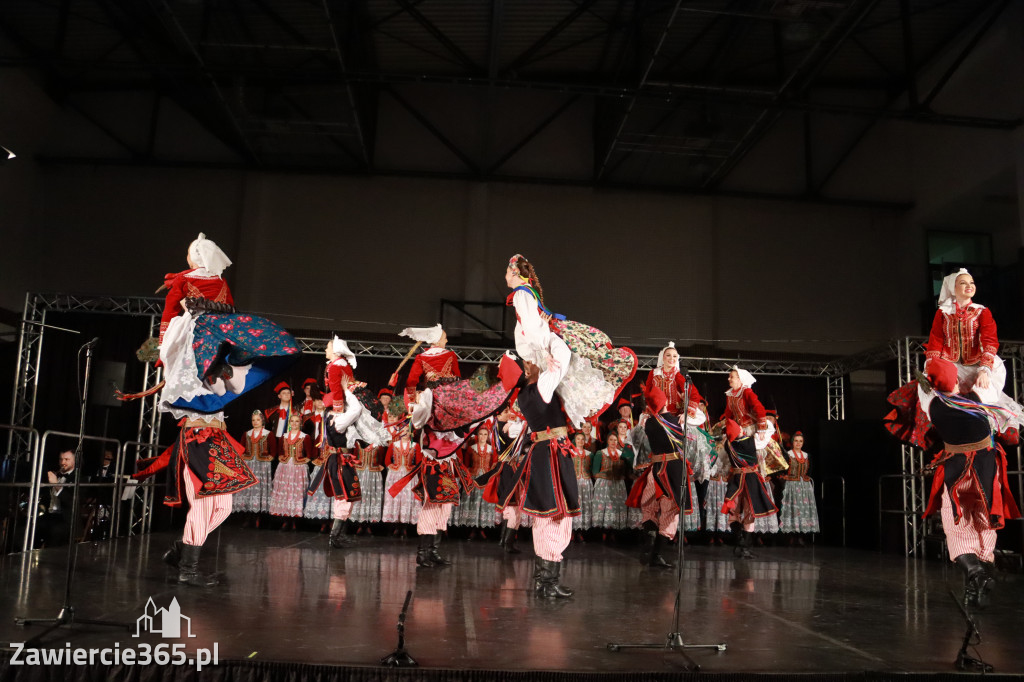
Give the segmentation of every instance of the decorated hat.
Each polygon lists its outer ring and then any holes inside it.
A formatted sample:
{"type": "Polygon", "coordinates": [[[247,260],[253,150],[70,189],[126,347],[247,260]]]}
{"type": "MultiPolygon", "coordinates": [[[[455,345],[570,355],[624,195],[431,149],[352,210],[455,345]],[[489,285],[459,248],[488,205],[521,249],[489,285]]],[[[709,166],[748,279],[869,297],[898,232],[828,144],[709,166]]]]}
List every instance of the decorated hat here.
{"type": "Polygon", "coordinates": [[[303,381],[302,386],[304,388],[308,385],[310,385],[316,387],[317,385],[317,380],[313,378],[308,378],[303,381]]]}
{"type": "Polygon", "coordinates": [[[655,414],[660,413],[667,403],[667,398],[663,390],[657,386],[653,386],[651,390],[645,392],[645,399],[648,410],[655,414]]]}
{"type": "Polygon", "coordinates": [[[274,388],[275,395],[279,393],[284,390],[291,390],[290,385],[285,381],[280,381],[274,388]]]}
{"type": "Polygon", "coordinates": [[[392,397],[394,396],[392,389],[388,387],[384,387],[378,391],[377,395],[378,399],[382,396],[385,395],[392,397]]]}
{"type": "Polygon", "coordinates": [[[617,403],[617,408],[627,407],[632,408],[632,403],[628,398],[622,397],[617,403]]]}
{"type": "Polygon", "coordinates": [[[957,368],[953,363],[941,358],[932,358],[928,363],[926,374],[928,380],[934,389],[944,392],[952,392],[958,381],[957,368]]]}
{"type": "Polygon", "coordinates": [[[522,365],[522,361],[509,351],[506,351],[499,362],[498,375],[499,380],[506,391],[510,391],[518,385],[524,373],[522,365]]]}
{"type": "Polygon", "coordinates": [[[727,439],[730,442],[734,441],[742,435],[742,429],[738,423],[731,419],[726,419],[726,427],[725,431],[727,439]]]}

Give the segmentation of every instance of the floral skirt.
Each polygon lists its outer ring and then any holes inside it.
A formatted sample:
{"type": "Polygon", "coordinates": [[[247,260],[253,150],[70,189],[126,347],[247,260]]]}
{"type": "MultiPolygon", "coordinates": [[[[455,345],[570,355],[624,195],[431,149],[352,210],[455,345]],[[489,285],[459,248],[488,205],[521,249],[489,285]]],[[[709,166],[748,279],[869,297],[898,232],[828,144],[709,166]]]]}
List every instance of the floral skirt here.
{"type": "Polygon", "coordinates": [[[271,514],[290,517],[302,517],[307,488],[309,481],[307,465],[290,462],[278,464],[274,480],[269,510],[271,514]]]}
{"type": "MultiPolygon", "coordinates": [[[[413,491],[418,483],[418,477],[416,477],[394,497],[389,494],[384,495],[383,509],[381,521],[392,523],[406,523],[413,524],[417,523],[419,514],[422,504],[416,497],[413,491]]],[[[408,474],[408,470],[403,468],[395,470],[388,468],[385,489],[389,489],[397,482],[408,474]]]]}
{"type": "Polygon", "coordinates": [[[194,317],[186,312],[172,320],[165,333],[161,351],[161,359],[165,367],[165,384],[160,397],[160,408],[180,417],[196,413],[217,413],[237,397],[255,388],[284,370],[298,359],[301,354],[297,341],[279,325],[258,316],[239,314],[200,313],[194,317]],[[227,382],[215,379],[222,365],[230,365],[234,376],[227,382]]]}
{"type": "Polygon", "coordinates": [[[812,481],[785,481],[780,512],[779,531],[797,533],[814,533],[820,530],[812,481]]]}
{"type": "Polygon", "coordinates": [[[255,458],[246,462],[258,481],[257,484],[244,489],[234,494],[232,501],[232,512],[269,512],[271,494],[273,485],[270,461],[262,461],[255,458]]]}
{"type": "Polygon", "coordinates": [[[511,394],[501,384],[497,384],[481,392],[474,387],[471,381],[467,379],[439,385],[431,389],[432,397],[431,426],[435,431],[454,431],[484,420],[501,408],[511,394]]]}
{"type": "MultiPolygon", "coordinates": [[[[305,506],[303,513],[303,517],[309,519],[322,519],[326,520],[331,518],[331,499],[324,495],[324,486],[319,486],[312,495],[307,495],[305,506]]],[[[311,477],[315,478],[321,467],[319,465],[314,467],[311,477]]]]}
{"type": "Polygon", "coordinates": [[[627,493],[625,483],[621,480],[616,481],[598,478],[594,481],[593,490],[593,515],[592,528],[622,529],[627,527],[628,519],[628,509],[626,505],[627,493]]]}
{"type": "Polygon", "coordinates": [[[573,530],[587,530],[593,526],[594,485],[591,479],[585,476],[577,479],[581,512],[579,516],[572,517],[572,526],[573,530]]]}
{"type": "Polygon", "coordinates": [[[705,503],[707,531],[727,532],[731,531],[727,514],[723,514],[721,510],[726,498],[727,482],[714,479],[709,479],[705,503]]]}
{"type": "Polygon", "coordinates": [[[614,400],[623,387],[634,377],[638,364],[635,353],[629,348],[615,348],[607,334],[592,326],[569,320],[552,319],[551,323],[555,332],[566,344],[573,353],[589,360],[591,365],[602,373],[606,381],[613,386],[614,393],[610,402],[614,400]]]}
{"type": "Polygon", "coordinates": [[[356,502],[352,509],[350,519],[357,522],[380,522],[382,518],[382,511],[385,497],[381,472],[357,469],[361,485],[362,496],[360,501],[356,502]]]}

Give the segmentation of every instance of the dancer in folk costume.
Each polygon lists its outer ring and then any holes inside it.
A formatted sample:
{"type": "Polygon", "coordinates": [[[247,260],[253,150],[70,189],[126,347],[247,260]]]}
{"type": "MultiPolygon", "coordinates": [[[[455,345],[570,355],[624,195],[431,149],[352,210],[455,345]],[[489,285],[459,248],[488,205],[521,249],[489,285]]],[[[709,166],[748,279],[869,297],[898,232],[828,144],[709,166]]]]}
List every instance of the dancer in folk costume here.
{"type": "MultiPolygon", "coordinates": [[[[476,482],[483,487],[483,498],[485,503],[495,505],[497,514],[501,517],[499,546],[508,554],[517,554],[521,551],[516,546],[518,529],[523,526],[523,515],[518,504],[505,504],[505,500],[499,499],[498,490],[511,490],[519,476],[525,455],[523,447],[526,428],[526,423],[515,402],[495,417],[494,439],[496,443],[497,457],[494,466],[482,476],[476,477],[476,482]]],[[[520,378],[520,370],[501,372],[501,379],[507,388],[515,390],[520,378]]],[[[503,358],[502,363],[510,362],[503,358]]]]}
{"type": "Polygon", "coordinates": [[[583,541],[582,531],[587,530],[593,526],[593,512],[594,498],[591,453],[585,448],[586,434],[581,431],[575,431],[572,435],[572,459],[577,483],[581,512],[579,516],[573,517],[572,525],[578,541],[583,541]]]}
{"type": "Polygon", "coordinates": [[[554,314],[545,307],[543,290],[534,266],[518,253],[509,260],[505,275],[506,285],[513,290],[505,303],[514,307],[517,321],[514,334],[517,353],[526,361],[545,368],[550,360],[563,367],[566,377],[558,386],[560,398],[571,423],[577,428],[611,404],[622,389],[635,375],[638,360],[631,349],[613,347],[608,336],[596,328],[566,319],[561,315],[554,314]]]}
{"type": "Polygon", "coordinates": [[[325,347],[326,366],[325,380],[329,393],[323,397],[328,410],[324,420],[324,437],[321,444],[323,465],[318,475],[310,481],[307,493],[313,495],[322,487],[324,495],[332,499],[331,512],[332,524],[329,543],[331,547],[340,549],[352,544],[348,532],[353,506],[362,496],[361,482],[356,470],[358,459],[352,452],[360,440],[369,445],[384,445],[389,437],[383,425],[372,416],[361,398],[357,396],[352,387],[363,388],[352,375],[357,362],[345,341],[335,336],[325,347]]]}
{"type": "MultiPolygon", "coordinates": [[[[379,461],[382,447],[357,443],[355,452],[358,461],[356,468],[361,484],[362,499],[353,506],[351,521],[361,524],[377,523],[381,522],[384,502],[383,474],[384,466],[379,461]]],[[[372,534],[368,525],[365,530],[367,534],[372,534]]],[[[363,530],[361,526],[357,533],[363,530]]]]}
{"type": "MultiPolygon", "coordinates": [[[[385,458],[385,466],[387,470],[387,477],[385,483],[385,490],[389,490],[400,480],[404,478],[417,467],[421,458],[421,453],[417,443],[413,442],[410,428],[407,421],[398,436],[394,438],[388,448],[385,458]]],[[[384,498],[382,521],[387,523],[416,524],[422,504],[413,491],[419,481],[415,477],[397,496],[386,494],[384,498]]],[[[394,534],[399,532],[396,527],[394,534]]],[[[402,534],[407,534],[404,528],[402,534]]]]}
{"type": "Polygon", "coordinates": [[[726,499],[721,511],[729,515],[731,529],[735,538],[735,554],[741,558],[754,558],[750,550],[751,536],[757,519],[777,515],[777,509],[772,500],[769,487],[762,472],[761,459],[764,448],[764,441],[758,441],[756,435],[746,435],[742,427],[731,418],[726,418],[723,430],[725,450],[730,459],[731,474],[726,493],[726,499]]]}
{"type": "Polygon", "coordinates": [[[276,452],[276,438],[264,425],[264,418],[262,410],[255,410],[251,416],[252,428],[244,435],[244,458],[258,483],[237,493],[233,503],[233,511],[252,513],[255,518],[254,525],[258,528],[260,524],[259,513],[269,513],[270,500],[272,489],[272,468],[271,464],[276,452]]]}
{"type": "Polygon", "coordinates": [[[230,289],[220,275],[232,263],[213,241],[202,234],[188,246],[188,270],[166,275],[164,285],[168,290],[160,326],[159,353],[165,379],[147,395],[159,390],[158,409],[182,420],[178,441],[157,458],[137,462],[144,469],[135,476],[141,479],[167,467],[168,473],[166,504],[179,507],[184,496],[190,504],[183,535],[164,555],[164,561],[177,569],[179,583],[205,586],[217,583],[215,579],[198,573],[199,554],[207,536],[231,513],[231,495],[257,484],[257,480],[242,458],[243,447],[228,435],[224,428],[223,409],[240,395],[255,388],[296,361],[300,352],[294,338],[278,325],[257,316],[235,313],[230,289]]]}
{"type": "MultiPolygon", "coordinates": [[[[730,389],[726,392],[727,404],[721,420],[733,419],[741,428],[744,435],[754,437],[758,449],[757,456],[762,476],[766,481],[768,476],[787,468],[787,463],[779,445],[773,438],[775,431],[773,423],[767,419],[766,410],[751,387],[757,381],[750,372],[734,366],[730,371],[728,378],[730,389]]],[[[764,533],[778,533],[778,519],[775,513],[755,517],[755,524],[751,532],[764,533]]],[[[766,490],[773,509],[775,504],[770,484],[766,490]]]]}
{"type": "MultiPolygon", "coordinates": [[[[313,400],[312,412],[305,419],[303,430],[312,441],[316,455],[313,461],[314,466],[309,479],[313,480],[317,478],[324,463],[324,458],[322,442],[324,436],[325,416],[326,410],[322,398],[318,397],[313,400]]],[[[331,519],[331,499],[327,497],[321,486],[314,494],[309,496],[306,500],[303,516],[308,519],[317,520],[331,519]]],[[[327,526],[326,521],[321,527],[321,532],[327,532],[327,526]]]]}
{"type": "MultiPolygon", "coordinates": [[[[820,532],[813,481],[809,475],[808,454],[803,450],[804,438],[802,432],[798,431],[792,435],[792,449],[788,451],[789,467],[784,478],[784,486],[781,505],[779,526],[782,533],[808,534],[820,532]]],[[[803,544],[803,538],[798,535],[797,540],[799,544],[803,544]]]]}
{"type": "MultiPolygon", "coordinates": [[[[1005,364],[998,355],[999,343],[996,324],[990,310],[972,301],[977,289],[968,270],[962,269],[943,278],[938,301],[938,306],[925,348],[925,372],[935,360],[941,359],[954,363],[962,393],[975,392],[983,403],[1001,408],[1010,414],[996,435],[1005,445],[1016,445],[1019,439],[1019,427],[1024,421],[1024,408],[1003,392],[1006,378],[1005,364]]],[[[903,441],[923,447],[929,439],[930,423],[919,404],[917,382],[912,380],[892,393],[887,400],[896,408],[886,419],[886,428],[903,441]]]]}
{"type": "MultiPolygon", "coordinates": [[[[451,564],[438,551],[442,532],[447,530],[453,509],[475,485],[457,454],[459,448],[476,427],[507,403],[509,393],[500,384],[481,391],[469,380],[462,380],[457,357],[445,348],[447,336],[440,325],[427,328],[406,328],[400,334],[421,343],[428,343],[432,347],[418,355],[410,375],[416,373],[415,383],[411,378],[406,383],[406,399],[413,428],[421,429],[420,438],[421,460],[412,471],[388,489],[389,494],[396,497],[418,475],[418,484],[414,491],[423,504],[417,522],[417,532],[420,538],[416,561],[418,566],[426,568],[451,564]]],[[[397,382],[397,371],[392,377],[392,382],[397,382]]]]}
{"type": "Polygon", "coordinates": [[[927,436],[942,447],[929,466],[934,469],[933,483],[925,516],[940,511],[949,557],[963,573],[965,608],[984,608],[995,582],[994,554],[998,529],[1003,528],[1006,520],[1021,517],[1009,485],[1005,452],[995,436],[1021,426],[1013,412],[1000,405],[990,405],[980,402],[978,392],[961,393],[958,367],[944,358],[934,358],[927,365],[927,385],[918,385],[920,404],[932,425],[927,436]]]}
{"type": "Polygon", "coordinates": [[[279,462],[275,474],[270,506],[270,513],[277,516],[292,517],[292,521],[285,521],[282,526],[282,530],[289,526],[294,530],[295,526],[294,518],[302,518],[304,509],[305,493],[309,483],[309,473],[307,465],[317,457],[311,438],[301,431],[302,419],[301,414],[295,413],[289,418],[289,431],[284,437],[278,440],[277,456],[279,462]]]}
{"type": "Polygon", "coordinates": [[[297,409],[292,399],[293,393],[287,381],[280,381],[274,386],[274,391],[278,399],[278,404],[266,409],[264,413],[266,426],[276,438],[281,438],[288,432],[290,416],[294,413],[301,413],[301,409],[297,409]]]}
{"type": "Polygon", "coordinates": [[[685,418],[669,412],[666,395],[659,386],[653,385],[644,392],[647,409],[635,430],[634,442],[638,443],[638,458],[643,472],[634,485],[630,493],[628,505],[642,509],[643,527],[646,533],[644,547],[641,557],[642,562],[653,567],[666,568],[671,566],[661,555],[660,550],[664,543],[673,539],[678,529],[680,515],[698,516],[692,480],[692,470],[686,458],[685,448],[691,447],[683,422],[685,418]]]}
{"type": "Polygon", "coordinates": [[[631,467],[631,461],[625,458],[619,444],[617,433],[610,433],[605,448],[593,454],[591,472],[594,480],[593,493],[593,527],[614,531],[627,527],[628,512],[626,507],[627,491],[625,480],[626,470],[631,467]]]}
{"type": "MultiPolygon", "coordinates": [[[[632,428],[636,425],[630,420],[621,417],[610,423],[608,429],[610,433],[616,433],[621,458],[631,463],[629,467],[624,467],[622,474],[622,480],[627,493],[631,490],[638,474],[633,467],[635,460],[636,448],[633,441],[632,428]]],[[[640,528],[642,521],[642,514],[640,509],[626,506],[626,521],[625,528],[640,528]]]]}
{"type": "MultiPolygon", "coordinates": [[[[468,497],[459,504],[456,525],[471,527],[470,539],[474,538],[478,528],[481,538],[486,539],[486,530],[494,527],[498,521],[493,505],[484,502],[482,488],[474,487],[469,493],[468,497]]],[[[497,452],[493,443],[490,423],[486,423],[475,431],[474,441],[464,448],[465,456],[464,460],[471,476],[475,479],[486,474],[496,464],[497,452]]]]}
{"type": "Polygon", "coordinates": [[[559,385],[568,375],[568,364],[559,364],[551,357],[545,370],[528,361],[522,368],[507,354],[499,371],[506,386],[515,380],[519,385],[518,404],[529,430],[530,449],[515,467],[515,476],[498,479],[497,495],[502,507],[517,506],[522,513],[533,516],[533,541],[536,558],[534,578],[536,594],[542,598],[551,599],[571,597],[574,591],[559,584],[561,562],[572,535],[572,518],[580,514],[578,493],[566,423],[567,415],[556,392],[559,385]]]}

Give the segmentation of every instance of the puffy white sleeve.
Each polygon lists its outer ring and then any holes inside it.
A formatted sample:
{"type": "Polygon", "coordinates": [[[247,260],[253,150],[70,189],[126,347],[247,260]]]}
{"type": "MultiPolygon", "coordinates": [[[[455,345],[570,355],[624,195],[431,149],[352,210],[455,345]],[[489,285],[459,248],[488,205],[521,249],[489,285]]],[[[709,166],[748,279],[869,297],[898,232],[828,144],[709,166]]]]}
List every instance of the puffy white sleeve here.
{"type": "Polygon", "coordinates": [[[356,397],[351,392],[345,389],[345,406],[344,411],[332,413],[331,417],[335,428],[339,434],[345,432],[358,418],[364,408],[356,397]]]}
{"type": "Polygon", "coordinates": [[[517,317],[517,323],[514,335],[517,353],[523,358],[541,366],[541,359],[547,354],[552,334],[547,321],[542,318],[536,298],[526,291],[516,291],[513,297],[513,304],[517,317]]]}
{"type": "Polygon", "coordinates": [[[551,368],[542,368],[537,384],[538,392],[545,403],[550,403],[555,391],[558,386],[568,373],[572,358],[570,353],[564,343],[558,340],[567,352],[563,356],[562,354],[552,355],[551,368]]]}

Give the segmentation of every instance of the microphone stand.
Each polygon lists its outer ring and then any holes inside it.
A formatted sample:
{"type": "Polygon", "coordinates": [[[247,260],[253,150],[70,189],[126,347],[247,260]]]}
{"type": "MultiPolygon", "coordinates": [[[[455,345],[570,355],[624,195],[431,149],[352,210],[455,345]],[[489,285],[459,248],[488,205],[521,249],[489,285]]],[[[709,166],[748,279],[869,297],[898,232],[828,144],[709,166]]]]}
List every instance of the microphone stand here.
{"type": "Polygon", "coordinates": [[[75,466],[71,505],[71,521],[69,532],[65,574],[65,589],[63,605],[55,618],[15,617],[16,624],[24,626],[33,625],[47,625],[44,630],[24,643],[28,647],[38,643],[49,633],[65,625],[81,624],[114,627],[130,630],[130,623],[77,617],[72,602],[72,590],[77,554],[77,543],[75,537],[78,523],[81,474],[83,466],[83,448],[86,410],[91,372],[92,353],[100,338],[96,337],[81,347],[78,353],[80,359],[83,349],[86,353],[83,387],[80,397],[80,422],[77,446],[75,452],[75,466]]]}
{"type": "MultiPolygon", "coordinates": [[[[685,642],[680,622],[681,616],[681,598],[683,582],[684,547],[682,508],[677,528],[678,547],[676,585],[673,618],[670,630],[664,643],[608,643],[607,648],[612,651],[618,651],[622,649],[654,649],[678,652],[687,662],[686,670],[697,673],[701,666],[685,653],[687,649],[714,649],[725,652],[727,646],[724,642],[713,644],[689,644],[685,642]]],[[[683,418],[681,422],[683,438],[683,450],[680,454],[683,466],[687,468],[687,462],[685,457],[688,438],[687,434],[690,387],[690,381],[687,376],[684,381],[683,402],[683,418]]],[[[684,474],[681,478],[678,500],[682,501],[688,493],[688,475],[684,474]]]]}

